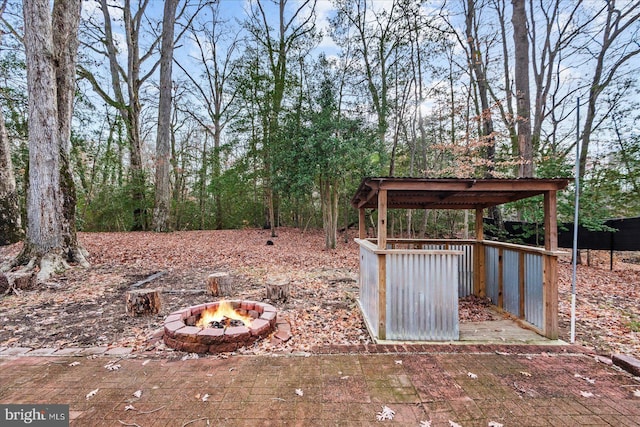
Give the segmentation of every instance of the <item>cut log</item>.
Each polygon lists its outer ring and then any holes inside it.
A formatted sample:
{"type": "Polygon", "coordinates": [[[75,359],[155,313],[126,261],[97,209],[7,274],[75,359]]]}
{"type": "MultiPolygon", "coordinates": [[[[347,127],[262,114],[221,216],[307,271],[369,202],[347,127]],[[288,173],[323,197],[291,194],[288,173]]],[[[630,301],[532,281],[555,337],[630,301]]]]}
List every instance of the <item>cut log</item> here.
{"type": "Polygon", "coordinates": [[[231,286],[232,282],[229,273],[223,272],[211,273],[207,278],[207,286],[209,291],[211,292],[212,296],[227,296],[231,295],[231,286]]]}
{"type": "Polygon", "coordinates": [[[128,291],[126,297],[126,312],[130,315],[135,317],[156,314],[160,311],[161,303],[158,289],[137,289],[128,291]]]}
{"type": "Polygon", "coordinates": [[[4,273],[0,273],[0,294],[8,293],[10,289],[10,286],[9,281],[7,277],[4,273]]]}
{"type": "Polygon", "coordinates": [[[272,301],[277,301],[286,302],[290,295],[290,282],[288,279],[278,278],[268,279],[266,286],[266,298],[272,301]]]}
{"type": "Polygon", "coordinates": [[[17,272],[0,273],[0,294],[7,294],[13,291],[16,294],[23,290],[32,290],[36,288],[37,282],[36,274],[31,271],[23,272],[25,271],[15,271],[17,272]]]}

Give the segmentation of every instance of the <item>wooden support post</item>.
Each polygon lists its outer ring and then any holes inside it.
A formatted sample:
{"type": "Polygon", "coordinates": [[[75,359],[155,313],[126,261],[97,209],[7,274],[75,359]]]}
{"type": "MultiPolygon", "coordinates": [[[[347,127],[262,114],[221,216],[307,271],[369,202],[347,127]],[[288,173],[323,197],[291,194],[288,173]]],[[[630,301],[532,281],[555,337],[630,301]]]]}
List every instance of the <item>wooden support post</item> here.
{"type": "Polygon", "coordinates": [[[279,277],[277,278],[272,278],[267,281],[266,288],[266,298],[272,301],[277,301],[286,302],[290,295],[290,282],[288,279],[279,277]]]}
{"type": "Polygon", "coordinates": [[[378,200],[378,249],[386,250],[387,234],[387,189],[379,189],[378,200]]]}
{"type": "Polygon", "coordinates": [[[359,211],[359,239],[366,239],[367,235],[366,228],[366,212],[364,208],[360,208],[359,211]]]}
{"type": "MultiPolygon", "coordinates": [[[[544,334],[547,338],[554,339],[558,339],[558,288],[557,255],[547,254],[543,256],[543,290],[544,312],[544,334]]],[[[548,191],[544,193],[545,229],[545,249],[549,251],[555,251],[558,249],[557,244],[557,196],[556,191],[548,191]]]]}
{"type": "Polygon", "coordinates": [[[545,249],[549,251],[555,251],[558,249],[557,242],[558,237],[557,232],[557,196],[556,191],[547,191],[544,195],[544,211],[545,219],[544,223],[545,243],[545,249]]]}
{"type": "Polygon", "coordinates": [[[156,314],[161,310],[161,302],[158,289],[135,289],[127,292],[126,297],[126,312],[130,315],[135,317],[156,314]]]}
{"type": "Polygon", "coordinates": [[[544,268],[543,266],[543,290],[544,312],[544,336],[550,339],[558,339],[558,288],[557,283],[558,279],[557,264],[557,256],[545,254],[543,257],[544,268]]]}
{"type": "Polygon", "coordinates": [[[477,208],[475,214],[475,236],[476,242],[474,246],[474,294],[479,297],[484,297],[486,293],[485,256],[484,249],[484,245],[482,242],[484,238],[483,227],[483,208],[477,208]]]}
{"type": "Polygon", "coordinates": [[[231,295],[232,289],[232,284],[231,279],[229,273],[225,272],[218,272],[210,274],[207,278],[207,287],[209,291],[214,297],[223,296],[227,296],[231,295]]]}

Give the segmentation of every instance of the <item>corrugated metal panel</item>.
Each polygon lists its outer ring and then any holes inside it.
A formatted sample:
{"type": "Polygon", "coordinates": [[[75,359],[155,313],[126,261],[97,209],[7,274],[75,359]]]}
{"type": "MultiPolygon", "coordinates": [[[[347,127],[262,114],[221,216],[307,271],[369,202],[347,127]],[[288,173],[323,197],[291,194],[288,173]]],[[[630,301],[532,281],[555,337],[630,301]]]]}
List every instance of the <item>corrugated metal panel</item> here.
{"type": "Polygon", "coordinates": [[[503,252],[503,266],[502,270],[503,280],[503,295],[504,309],[515,316],[520,316],[520,311],[519,266],[519,252],[514,250],[504,249],[503,252]]]}
{"type": "Polygon", "coordinates": [[[473,268],[474,264],[473,259],[473,244],[449,244],[451,245],[429,243],[431,244],[423,244],[421,249],[430,250],[444,250],[446,249],[464,252],[459,258],[458,269],[458,275],[459,279],[458,288],[458,293],[459,297],[465,297],[473,294],[473,268]]]}
{"type": "Polygon", "coordinates": [[[524,268],[525,278],[525,320],[542,330],[544,327],[543,290],[543,256],[539,254],[526,253],[525,256],[525,264],[524,268]]]}
{"type": "Polygon", "coordinates": [[[432,254],[419,254],[404,253],[400,254],[387,254],[387,285],[386,338],[390,340],[457,340],[459,336],[458,315],[458,255],[450,253],[432,254]]]}
{"type": "Polygon", "coordinates": [[[360,289],[359,296],[361,308],[373,335],[378,337],[379,310],[379,305],[378,300],[379,296],[378,281],[378,262],[377,255],[360,244],[360,289]]]}
{"type": "Polygon", "coordinates": [[[486,292],[491,301],[494,305],[498,305],[499,297],[499,273],[498,269],[499,265],[499,253],[498,248],[485,246],[485,274],[486,292]]]}
{"type": "Polygon", "coordinates": [[[459,278],[458,293],[459,297],[465,297],[473,294],[473,284],[474,258],[473,260],[474,252],[474,246],[470,244],[461,244],[459,245],[450,245],[449,249],[463,252],[459,259],[458,268],[459,278]]]}

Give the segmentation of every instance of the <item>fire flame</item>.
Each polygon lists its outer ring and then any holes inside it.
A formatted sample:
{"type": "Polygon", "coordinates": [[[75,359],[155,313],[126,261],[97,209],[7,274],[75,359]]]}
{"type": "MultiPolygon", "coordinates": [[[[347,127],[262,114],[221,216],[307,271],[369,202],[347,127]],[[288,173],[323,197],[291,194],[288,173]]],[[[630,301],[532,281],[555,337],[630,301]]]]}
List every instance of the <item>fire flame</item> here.
{"type": "Polygon", "coordinates": [[[199,320],[195,325],[199,327],[206,327],[213,322],[221,322],[224,318],[229,319],[242,321],[245,326],[249,327],[254,319],[250,316],[244,315],[237,313],[229,302],[221,300],[216,308],[210,308],[202,312],[199,320]]]}

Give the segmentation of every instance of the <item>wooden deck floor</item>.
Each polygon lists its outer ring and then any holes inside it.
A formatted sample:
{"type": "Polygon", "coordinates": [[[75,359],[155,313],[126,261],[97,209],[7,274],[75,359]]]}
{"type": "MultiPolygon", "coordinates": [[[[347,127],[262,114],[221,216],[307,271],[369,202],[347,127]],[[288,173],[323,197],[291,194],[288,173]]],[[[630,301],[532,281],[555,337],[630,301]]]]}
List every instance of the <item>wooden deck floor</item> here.
{"type": "Polygon", "coordinates": [[[460,342],[465,343],[471,342],[476,343],[515,344],[557,345],[562,345],[567,344],[560,340],[550,340],[529,329],[524,328],[515,321],[507,319],[476,322],[463,322],[459,324],[460,336],[460,342]]]}

